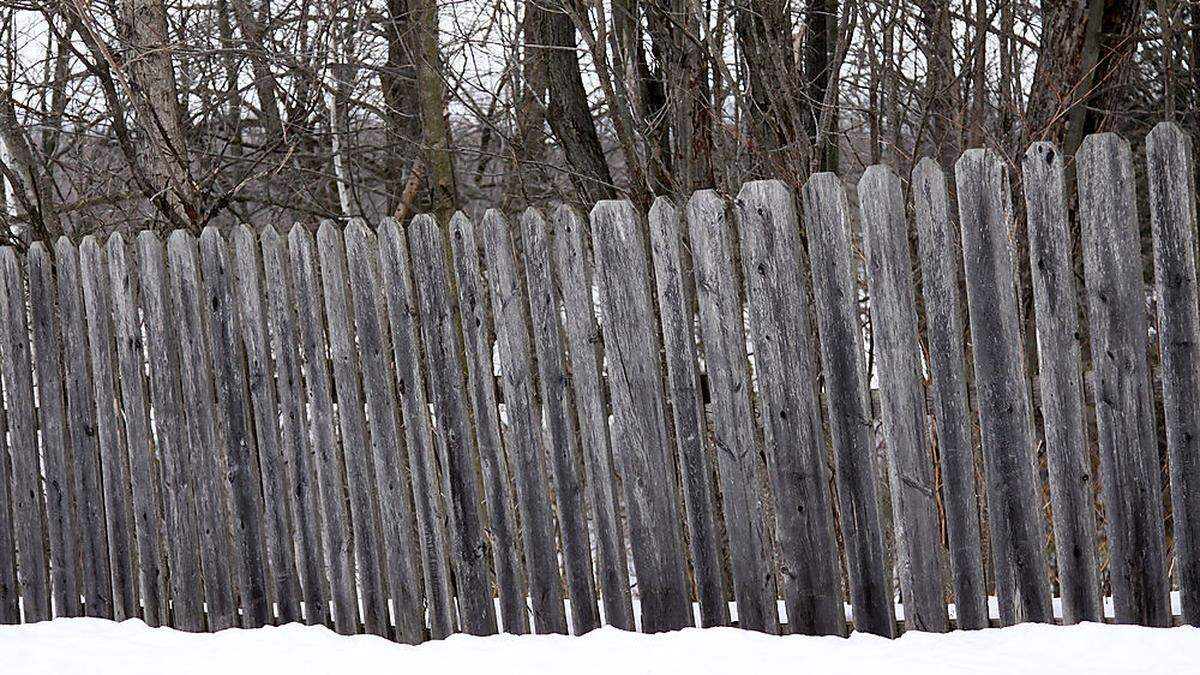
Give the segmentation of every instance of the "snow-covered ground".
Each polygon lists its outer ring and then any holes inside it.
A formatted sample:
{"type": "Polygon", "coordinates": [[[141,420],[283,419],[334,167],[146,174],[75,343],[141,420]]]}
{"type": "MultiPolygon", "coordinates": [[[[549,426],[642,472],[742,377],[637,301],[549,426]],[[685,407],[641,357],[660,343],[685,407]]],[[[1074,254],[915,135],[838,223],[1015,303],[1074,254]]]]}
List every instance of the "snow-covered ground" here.
{"type": "Polygon", "coordinates": [[[1188,627],[1161,629],[1095,624],[1062,627],[1026,624],[1008,628],[938,635],[911,632],[894,641],[858,633],[849,638],[763,635],[731,628],[693,629],[658,635],[635,634],[606,628],[581,637],[553,636],[498,636],[482,638],[461,635],[415,647],[395,644],[374,636],[340,636],[322,627],[291,625],[250,630],[232,629],[213,634],[192,634],[164,628],[153,629],[136,620],[119,623],[98,619],[79,618],[0,628],[0,669],[5,673],[295,673],[380,672],[489,675],[555,673],[621,675],[636,673],[668,674],[824,672],[955,673],[1193,673],[1200,662],[1200,629],[1188,627]]]}

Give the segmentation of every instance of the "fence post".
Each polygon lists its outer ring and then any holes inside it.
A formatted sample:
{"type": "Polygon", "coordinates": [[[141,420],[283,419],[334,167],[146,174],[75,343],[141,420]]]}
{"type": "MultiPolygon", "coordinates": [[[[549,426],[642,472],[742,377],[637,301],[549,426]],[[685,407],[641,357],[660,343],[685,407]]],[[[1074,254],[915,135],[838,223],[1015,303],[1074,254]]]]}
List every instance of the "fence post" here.
{"type": "Polygon", "coordinates": [[[169,618],[169,601],[166,588],[167,574],[162,543],[162,518],[159,509],[158,481],[161,474],[157,459],[152,451],[150,422],[145,390],[145,363],[142,351],[142,325],[137,312],[137,284],[127,262],[127,246],[119,232],[109,235],[107,246],[109,283],[121,400],[121,415],[124,425],[129,464],[135,528],[142,581],[143,618],[149,626],[167,625],[169,618]]]}
{"type": "Polygon", "coordinates": [[[4,289],[0,296],[0,371],[2,371],[8,422],[8,443],[11,456],[11,497],[16,533],[18,574],[25,621],[30,622],[52,619],[50,571],[45,550],[46,513],[41,481],[35,411],[31,354],[26,309],[24,276],[14,247],[0,247],[0,269],[4,289]]]}
{"type": "Polygon", "coordinates": [[[1178,125],[1165,122],[1157,125],[1147,138],[1147,169],[1154,245],[1159,341],[1162,362],[1163,398],[1171,478],[1175,551],[1178,560],[1183,619],[1187,624],[1200,625],[1200,315],[1197,304],[1196,225],[1194,170],[1190,138],[1178,125]]]}
{"type": "Polygon", "coordinates": [[[447,260],[448,252],[442,229],[432,217],[422,214],[413,219],[409,233],[420,300],[421,326],[439,432],[437,436],[443,466],[445,491],[450,501],[453,554],[460,615],[464,631],[474,634],[488,634],[497,632],[488,566],[488,542],[484,533],[475,469],[477,458],[464,395],[465,381],[462,371],[463,347],[457,319],[458,306],[452,295],[452,279],[447,260]]]}
{"type": "Polygon", "coordinates": [[[917,316],[909,253],[904,200],[896,173],[882,164],[867,168],[858,186],[870,303],[871,331],[878,360],[877,369],[884,437],[888,451],[892,498],[898,546],[897,555],[905,606],[905,627],[942,633],[949,628],[941,571],[941,546],[925,402],[917,336],[917,316]]]}
{"type": "Polygon", "coordinates": [[[1041,496],[1034,479],[1034,453],[1030,405],[1022,354],[1019,317],[1009,244],[1010,206],[1007,180],[1000,160],[992,151],[967,150],[955,165],[977,391],[988,492],[988,510],[1001,623],[1008,625],[1023,621],[1051,622],[1053,618],[1044,544],[1044,523],[1041,513],[1041,496]]]}
{"type": "Polygon", "coordinates": [[[896,628],[890,571],[885,573],[886,560],[876,484],[875,450],[863,352],[863,337],[859,328],[858,301],[851,256],[849,211],[844,190],[835,173],[819,173],[809,178],[803,189],[805,228],[808,241],[818,332],[831,443],[833,448],[851,601],[856,630],[894,638],[896,628]]]}
{"type": "Polygon", "coordinates": [[[327,333],[343,459],[346,476],[360,595],[362,599],[364,629],[369,633],[384,636],[391,634],[387,600],[388,594],[382,564],[384,540],[371,461],[372,455],[366,426],[360,377],[361,370],[349,318],[350,300],[347,287],[345,254],[340,232],[331,221],[324,221],[318,228],[317,241],[327,333]]]}
{"type": "Polygon", "coordinates": [[[965,373],[964,332],[958,277],[962,255],[951,221],[944,174],[934,159],[926,158],[919,161],[912,174],[913,203],[919,244],[929,360],[938,454],[942,475],[942,495],[947,525],[957,627],[963,629],[979,629],[988,627],[987,592],[983,566],[978,507],[980,498],[975,478],[975,460],[972,439],[972,419],[965,373]]]}
{"type": "Polygon", "coordinates": [[[1117,622],[1166,627],[1171,622],[1162,515],[1160,470],[1147,360],[1147,330],[1132,158],[1128,143],[1113,133],[1088,135],[1076,155],[1085,280],[1094,370],[1097,427],[1110,556],[1110,575],[1117,622]]]}
{"type": "Polygon", "coordinates": [[[54,245],[55,270],[58,284],[58,305],[63,333],[63,375],[65,386],[69,453],[76,469],[75,480],[71,487],[75,489],[81,549],[81,564],[85,616],[109,618],[114,617],[112,576],[110,567],[98,440],[95,432],[96,410],[93,398],[93,386],[88,361],[89,355],[78,250],[67,238],[61,237],[54,245]]]}
{"type": "Polygon", "coordinates": [[[181,397],[181,376],[177,338],[174,325],[175,313],[169,303],[163,244],[153,231],[144,231],[137,236],[139,283],[139,300],[144,323],[146,356],[150,367],[150,402],[153,410],[157,443],[156,448],[162,476],[162,494],[168,550],[173,626],[186,631],[203,631],[205,626],[199,548],[198,520],[192,497],[192,487],[197,481],[187,465],[187,455],[191,448],[187,445],[181,397]]]}
{"type": "MultiPolygon", "coordinates": [[[[67,445],[64,401],[61,340],[62,329],[56,310],[56,290],[52,258],[42,242],[33,242],[28,251],[29,291],[34,353],[38,391],[38,422],[41,434],[53,595],[56,616],[81,616],[77,539],[77,522],[74,505],[76,496],[71,489],[75,483],[75,467],[67,445]]],[[[0,538],[0,546],[11,543],[0,538]]]]}
{"type": "Polygon", "coordinates": [[[693,250],[701,329],[709,381],[726,527],[730,540],[730,552],[734,595],[737,603],[739,627],[770,633],[779,633],[779,623],[773,549],[766,526],[759,471],[759,445],[751,402],[751,382],[739,289],[734,270],[734,251],[725,202],[713,190],[697,191],[688,202],[687,217],[693,250]]]}
{"type": "Polygon", "coordinates": [[[259,236],[266,296],[267,325],[270,336],[270,348],[274,355],[275,376],[281,430],[280,441],[283,460],[288,469],[288,504],[293,516],[295,544],[305,622],[311,625],[328,625],[330,621],[329,582],[326,576],[326,560],[321,541],[321,505],[314,465],[315,459],[308,436],[308,417],[305,411],[305,395],[298,350],[301,340],[292,297],[292,284],[284,242],[273,226],[268,225],[259,236]]]}
{"type": "MultiPolygon", "coordinates": [[[[473,226],[462,213],[455,213],[450,223],[451,243],[463,333],[467,384],[469,388],[476,440],[480,454],[500,599],[501,617],[505,633],[528,634],[530,609],[526,595],[525,566],[518,548],[520,524],[514,511],[513,479],[499,421],[493,359],[493,333],[485,281],[480,271],[479,254],[473,226]]],[[[530,567],[531,585],[541,589],[547,571],[540,567],[530,567]]],[[[548,548],[526,557],[540,565],[553,558],[548,548]]],[[[547,543],[526,536],[524,540],[525,547],[548,547],[547,543]]],[[[538,501],[533,508],[544,509],[544,502],[538,501]]]]}
{"type": "Polygon", "coordinates": [[[736,200],[743,272],[756,364],[767,464],[775,499],[776,534],[780,551],[780,581],[787,608],[789,630],[798,633],[843,635],[846,630],[846,622],[826,459],[826,443],[822,426],[808,304],[808,270],[801,257],[798,222],[793,194],[781,181],[755,181],[744,184],[736,200]]]}
{"type": "Polygon", "coordinates": [[[647,268],[647,250],[639,217],[628,201],[605,200],[598,203],[590,214],[597,280],[614,420],[614,448],[622,463],[632,547],[641,600],[643,631],[654,632],[680,629],[693,624],[690,592],[681,537],[673,463],[666,435],[658,341],[647,268]]]}
{"type": "Polygon", "coordinates": [[[430,412],[416,326],[417,308],[407,244],[399,224],[388,218],[380,227],[379,261],[392,340],[399,394],[402,402],[405,436],[416,507],[416,519],[420,535],[427,609],[432,638],[444,638],[454,630],[454,610],[444,520],[445,516],[441,501],[434,446],[430,428],[430,412]]]}
{"type": "Polygon", "coordinates": [[[85,237],[80,248],[80,258],[83,295],[87,318],[87,326],[96,413],[96,433],[98,437],[103,478],[103,489],[114,594],[114,618],[119,621],[140,616],[139,605],[138,578],[134,557],[135,538],[133,528],[128,459],[119,427],[120,403],[114,383],[111,317],[102,249],[93,235],[85,237]]]}
{"type": "Polygon", "coordinates": [[[600,372],[599,333],[594,311],[592,278],[584,256],[584,222],[570,206],[562,205],[556,213],[554,238],[556,279],[563,297],[565,330],[571,371],[571,380],[581,432],[581,443],[586,461],[592,498],[594,525],[599,553],[600,580],[605,622],[623,630],[635,630],[629,586],[630,580],[621,515],[615,488],[616,475],[609,436],[608,417],[600,372]]]}
{"type": "Polygon", "coordinates": [[[693,302],[683,275],[681,253],[682,232],[677,211],[668,198],[658,197],[648,213],[658,302],[664,341],[664,355],[679,464],[683,468],[684,502],[702,627],[726,625],[731,621],[722,572],[722,561],[715,519],[717,515],[715,503],[710,493],[713,475],[708,456],[705,416],[696,370],[696,345],[693,326],[693,302]]]}
{"type": "MultiPolygon", "coordinates": [[[[592,569],[591,543],[588,530],[586,504],[584,498],[574,420],[569,414],[567,403],[570,397],[563,355],[563,344],[559,324],[559,298],[553,283],[550,265],[550,239],[545,220],[540,212],[531,208],[522,213],[521,222],[525,251],[526,292],[529,300],[543,422],[546,429],[544,437],[548,445],[563,547],[567,585],[571,602],[572,623],[575,634],[583,634],[599,627],[599,615],[592,569]]],[[[494,237],[502,233],[492,231],[488,235],[494,237]]],[[[506,228],[503,234],[511,239],[506,228]]]]}
{"type": "Polygon", "coordinates": [[[288,249],[293,269],[294,301],[297,308],[300,343],[309,418],[309,441],[315,456],[316,474],[323,511],[324,543],[332,598],[335,630],[342,634],[353,634],[358,631],[359,623],[355,561],[350,541],[351,523],[346,504],[346,486],[343,478],[333,418],[333,407],[323,330],[322,292],[319,287],[312,234],[297,223],[288,234],[288,249]]]}
{"type": "Polygon", "coordinates": [[[1061,156],[1051,143],[1032,143],[1022,164],[1036,320],[1041,404],[1044,423],[1063,622],[1099,621],[1103,618],[1096,561],[1095,522],[1090,460],[1088,455],[1081,370],[1077,299],[1061,156]]]}

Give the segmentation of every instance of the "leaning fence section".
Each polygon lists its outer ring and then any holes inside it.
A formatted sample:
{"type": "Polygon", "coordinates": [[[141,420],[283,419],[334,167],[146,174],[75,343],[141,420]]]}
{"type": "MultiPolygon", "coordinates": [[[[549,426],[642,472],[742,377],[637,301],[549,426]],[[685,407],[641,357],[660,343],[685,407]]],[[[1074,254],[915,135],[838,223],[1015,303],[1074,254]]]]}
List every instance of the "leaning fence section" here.
{"type": "Polygon", "coordinates": [[[1064,181],[1064,158],[1048,143],[1032,145],[1021,166],[1027,248],[1016,246],[1006,167],[993,152],[968,150],[949,176],[928,159],[903,178],[884,166],[869,167],[856,188],[858,219],[838,178],[818,173],[796,194],[776,180],[748,183],[732,201],[705,190],[678,204],[661,198],[644,214],[625,201],[600,202],[586,217],[571,209],[435,221],[323,224],[318,228],[152,233],[0,249],[0,624],[87,615],[202,631],[301,621],[413,643],[454,633],[586,632],[602,625],[649,631],[730,624],[771,633],[972,629],[998,623],[1104,621],[1104,597],[1111,594],[1114,621],[1155,626],[1200,622],[1200,352],[1194,172],[1189,142],[1179,128],[1163,123],[1144,143],[1153,275],[1142,267],[1133,154],[1128,143],[1111,133],[1088,137],[1074,159],[1075,186],[1064,181]],[[1028,254],[1036,335],[1023,335],[1017,254],[1028,254]],[[1024,341],[1036,341],[1037,378],[1031,378],[1024,341]],[[1081,316],[1086,317],[1091,367],[1081,358],[1081,316]],[[1072,242],[1071,193],[1077,194],[1078,242],[1072,242]],[[1156,316],[1146,317],[1147,282],[1152,276],[1156,316]]]}

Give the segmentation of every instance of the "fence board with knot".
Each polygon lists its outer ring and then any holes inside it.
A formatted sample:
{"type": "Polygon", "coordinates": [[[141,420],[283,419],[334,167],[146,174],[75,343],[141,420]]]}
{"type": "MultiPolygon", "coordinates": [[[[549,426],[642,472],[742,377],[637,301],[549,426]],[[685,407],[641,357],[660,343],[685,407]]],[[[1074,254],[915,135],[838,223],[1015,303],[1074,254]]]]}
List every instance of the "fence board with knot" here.
{"type": "Polygon", "coordinates": [[[955,206],[942,167],[923,159],[908,178],[871,166],[857,186],[857,211],[836,176],[815,174],[797,195],[778,181],[749,182],[732,201],[705,190],[678,204],[661,197],[645,215],[623,201],[600,202],[587,217],[570,208],[437,221],[323,224],[316,230],[147,233],[0,249],[0,624],[87,615],[202,631],[301,621],[413,643],[454,633],[582,633],[603,625],[650,631],[731,624],[758,631],[827,634],[962,629],[1036,621],[1200,624],[1200,356],[1195,175],[1188,138],[1165,122],[1145,139],[1151,258],[1142,263],[1133,154],[1127,142],[1109,133],[1086,138],[1075,161],[1076,187],[1064,182],[1064,158],[1048,143],[1031,145],[1021,171],[1028,248],[1013,246],[1017,228],[1005,165],[991,151],[968,150],[953,168],[955,206]],[[1029,254],[1030,299],[1021,298],[1016,253],[1029,254]],[[1026,361],[1025,340],[1037,340],[1037,372],[1026,361]],[[1035,331],[1022,326],[1023,302],[1031,302],[1035,331]]]}

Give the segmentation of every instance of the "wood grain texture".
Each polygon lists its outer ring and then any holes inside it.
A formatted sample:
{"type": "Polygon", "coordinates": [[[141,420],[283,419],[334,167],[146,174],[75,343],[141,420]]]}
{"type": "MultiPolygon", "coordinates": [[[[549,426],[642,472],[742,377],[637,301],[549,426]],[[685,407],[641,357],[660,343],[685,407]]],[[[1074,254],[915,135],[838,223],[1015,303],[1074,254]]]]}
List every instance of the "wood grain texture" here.
{"type": "MultiPolygon", "coordinates": [[[[111,619],[114,615],[112,581],[107,540],[106,518],[98,440],[95,430],[96,408],[94,402],[78,249],[64,236],[55,242],[54,251],[60,323],[62,327],[64,392],[66,396],[67,441],[75,469],[74,491],[77,511],[80,542],[80,565],[84,615],[111,619]]],[[[4,575],[5,563],[0,557],[0,575],[4,575]]],[[[3,543],[4,531],[0,523],[0,543],[3,543]]]]}
{"type": "Polygon", "coordinates": [[[543,434],[548,450],[564,554],[567,589],[571,602],[572,629],[577,636],[600,627],[586,505],[575,421],[567,405],[570,393],[564,359],[564,346],[560,325],[559,295],[552,279],[550,233],[542,213],[532,208],[522,213],[521,222],[525,252],[526,293],[528,298],[541,405],[543,434]]]}
{"type": "Polygon", "coordinates": [[[417,300],[412,278],[407,243],[399,224],[389,218],[381,226],[379,232],[379,260],[392,343],[397,389],[403,411],[404,430],[423,563],[422,567],[430,637],[443,638],[454,630],[453,598],[447,536],[444,525],[445,516],[437,473],[437,458],[431,431],[430,412],[417,325],[417,300]]]}
{"type": "Polygon", "coordinates": [[[33,242],[27,253],[29,300],[35,369],[38,395],[38,423],[41,437],[47,524],[55,616],[82,616],[77,527],[74,499],[75,473],[74,462],[67,439],[61,344],[61,327],[56,309],[57,294],[52,257],[43,242],[33,242]]]}
{"type": "Polygon", "coordinates": [[[323,295],[317,275],[315,245],[311,234],[297,223],[288,234],[288,251],[291,259],[294,296],[300,335],[300,344],[309,420],[309,443],[313,451],[324,526],[323,539],[335,630],[343,635],[357,633],[359,624],[359,611],[353,543],[345,480],[341,466],[341,454],[336,434],[329,369],[323,326],[323,295]]]}
{"type": "MultiPolygon", "coordinates": [[[[498,211],[488,210],[479,229],[486,252],[488,294],[496,330],[496,348],[506,421],[506,438],[515,469],[515,480],[529,572],[534,629],[538,632],[567,632],[568,625],[563,610],[562,579],[559,568],[555,526],[546,474],[546,453],[541,432],[541,419],[534,397],[535,379],[527,303],[517,270],[509,224],[498,211]]],[[[470,222],[459,218],[452,236],[464,244],[456,250],[459,256],[478,255],[474,235],[467,232],[470,222]]],[[[578,564],[578,560],[566,561],[567,545],[563,541],[564,562],[578,564]]]]}
{"type": "Polygon", "coordinates": [[[889,472],[898,548],[897,554],[907,629],[943,632],[949,629],[941,568],[941,537],[924,394],[917,329],[917,318],[904,200],[898,175],[885,165],[875,165],[866,169],[858,187],[869,293],[872,337],[877,358],[883,431],[889,458],[889,472]]]}
{"type": "Polygon", "coordinates": [[[207,323],[213,356],[212,363],[225,465],[230,492],[230,520],[232,527],[232,557],[242,616],[242,627],[258,627],[271,622],[271,607],[266,582],[262,487],[256,459],[257,449],[251,428],[244,353],[233,295],[233,276],[229,266],[226,242],[214,225],[202,230],[199,245],[207,323]]]}
{"type": "Polygon", "coordinates": [[[497,631],[489,566],[489,543],[483,530],[483,519],[476,467],[479,461],[469,420],[463,373],[463,346],[448,259],[448,250],[442,229],[432,217],[424,215],[414,218],[409,231],[416,284],[420,301],[421,327],[430,383],[443,481],[442,488],[449,501],[451,546],[462,631],[473,634],[491,634],[497,631]]]}
{"type": "Polygon", "coordinates": [[[360,366],[349,316],[351,309],[347,286],[345,252],[340,231],[331,221],[324,221],[318,229],[317,240],[330,359],[334,380],[338,425],[340,433],[342,462],[346,475],[359,591],[365,632],[381,636],[391,634],[388,612],[388,590],[383,568],[384,544],[372,457],[365,417],[360,366]]]}
{"type": "MultiPolygon", "coordinates": [[[[722,572],[722,561],[716,520],[718,516],[711,490],[714,477],[707,446],[708,433],[697,369],[694,299],[689,291],[689,280],[685,275],[681,251],[684,232],[680,222],[680,214],[668,198],[660,197],[653,204],[649,213],[650,238],[664,349],[663,355],[667,377],[667,399],[671,408],[675,446],[682,472],[685,513],[687,518],[688,538],[700,612],[700,627],[728,625],[731,620],[722,572]]],[[[689,265],[686,274],[693,273],[689,265]]]]}
{"type": "Polygon", "coordinates": [[[886,558],[877,491],[872,421],[859,320],[856,274],[851,256],[849,210],[845,193],[839,179],[832,173],[819,173],[810,178],[803,188],[804,220],[811,264],[815,315],[817,325],[830,438],[834,453],[838,496],[850,594],[856,630],[893,638],[896,630],[891,575],[884,570],[886,558]]]}
{"type": "Polygon", "coordinates": [[[1010,207],[1007,182],[1001,162],[995,154],[981,150],[967,150],[956,164],[957,191],[978,402],[988,497],[988,510],[993,558],[1001,622],[1007,626],[1021,621],[1048,622],[1053,620],[1044,543],[1045,527],[1033,470],[1034,444],[1011,253],[1009,249],[1010,207]]]}
{"type": "Polygon", "coordinates": [[[88,340],[96,414],[95,421],[101,461],[102,480],[113,591],[114,619],[119,621],[140,616],[138,580],[128,458],[120,428],[120,400],[116,391],[108,282],[102,248],[94,237],[89,235],[80,245],[80,261],[84,306],[86,310],[88,340]]]}
{"type": "Polygon", "coordinates": [[[141,320],[138,314],[137,281],[129,263],[127,245],[120,233],[112,233],[106,244],[113,325],[121,399],[121,415],[129,460],[133,511],[141,582],[143,619],[151,627],[169,623],[169,599],[166,588],[167,574],[159,490],[160,467],[152,446],[151,427],[145,380],[146,365],[143,353],[141,320]]]}
{"type": "Polygon", "coordinates": [[[235,227],[231,234],[235,291],[234,295],[246,360],[246,373],[259,469],[262,479],[266,554],[269,565],[267,571],[269,596],[275,605],[278,623],[282,624],[298,621],[301,616],[291,512],[288,503],[287,460],[281,447],[279,431],[279,404],[275,389],[274,372],[267,332],[259,263],[257,238],[247,225],[235,227]]]}
{"type": "Polygon", "coordinates": [[[479,449],[499,593],[501,618],[504,632],[519,634],[529,633],[529,609],[525,579],[525,563],[518,542],[524,542],[525,556],[531,566],[530,585],[540,589],[544,586],[551,554],[546,550],[530,551],[530,546],[546,546],[545,541],[520,537],[515,508],[518,504],[500,425],[493,358],[494,333],[486,283],[480,270],[479,251],[474,227],[464,214],[456,213],[450,221],[450,234],[466,361],[466,373],[477,444],[479,449]]]}
{"type": "Polygon", "coordinates": [[[3,406],[0,406],[0,624],[19,624],[21,620],[21,589],[18,582],[17,567],[16,527],[18,526],[12,508],[12,478],[10,452],[7,436],[7,414],[3,406]]]}
{"type": "Polygon", "coordinates": [[[966,374],[964,312],[959,286],[962,252],[950,213],[944,173],[934,160],[926,158],[917,163],[912,175],[912,198],[917,231],[925,314],[929,376],[933,397],[933,415],[942,486],[942,503],[945,514],[957,627],[961,629],[979,629],[988,627],[987,590],[980,531],[979,507],[983,500],[976,482],[975,451],[972,436],[973,417],[971,413],[966,374]]]}
{"type": "Polygon", "coordinates": [[[403,443],[397,424],[398,413],[391,359],[391,349],[386,330],[386,318],[382,316],[379,293],[377,244],[375,237],[361,220],[352,220],[344,234],[354,317],[354,332],[357,338],[370,439],[385,552],[384,564],[392,602],[396,639],[414,645],[423,639],[424,621],[419,554],[413,510],[411,484],[403,443]]]}
{"type": "Polygon", "coordinates": [[[0,250],[0,276],[4,287],[0,295],[0,372],[3,378],[7,415],[9,456],[11,475],[11,507],[14,515],[17,569],[24,620],[28,623],[53,619],[51,599],[52,593],[48,558],[46,554],[47,523],[45,502],[41,481],[36,414],[34,404],[32,357],[25,294],[25,275],[15,249],[3,246],[0,250]]]}
{"type": "Polygon", "coordinates": [[[305,389],[300,361],[299,346],[302,342],[293,301],[293,284],[285,241],[273,227],[267,227],[259,236],[266,296],[266,320],[274,362],[274,379],[279,407],[280,450],[287,475],[287,507],[292,514],[294,549],[305,622],[311,625],[327,625],[330,621],[330,592],[326,569],[325,549],[322,543],[322,509],[315,467],[316,460],[308,436],[309,423],[305,407],[305,389]]]}
{"type": "Polygon", "coordinates": [[[1163,403],[1170,470],[1174,539],[1184,623],[1200,626],[1200,312],[1197,305],[1196,220],[1194,169],[1191,140],[1179,126],[1164,122],[1156,126],[1146,140],[1147,169],[1154,250],[1155,288],[1157,296],[1159,348],[1162,361],[1163,403]]]}
{"type": "Polygon", "coordinates": [[[732,579],[740,627],[770,633],[779,632],[772,544],[766,527],[761,494],[763,483],[758,471],[760,449],[751,404],[751,382],[738,281],[734,269],[735,251],[724,201],[711,190],[696,192],[687,203],[687,220],[693,249],[701,332],[712,401],[712,413],[726,528],[729,535],[732,579]]]}
{"type": "Polygon", "coordinates": [[[647,266],[647,248],[640,219],[628,201],[604,200],[595,206],[590,217],[605,348],[614,421],[613,449],[621,464],[634,565],[638,581],[644,632],[656,632],[680,629],[693,623],[676,494],[674,469],[666,433],[657,330],[647,266]]]}
{"type": "Polygon", "coordinates": [[[1087,136],[1076,156],[1083,257],[1094,375],[1096,417],[1110,560],[1110,579],[1117,622],[1154,626],[1170,625],[1169,581],[1166,568],[1159,458],[1147,360],[1147,329],[1144,286],[1141,267],[1133,164],[1129,143],[1112,133],[1087,136]]]}
{"type": "Polygon", "coordinates": [[[153,231],[144,231],[137,236],[138,303],[142,313],[145,336],[145,355],[149,365],[149,399],[153,414],[156,452],[161,474],[160,496],[162,500],[173,628],[190,631],[201,631],[205,628],[203,581],[201,569],[198,518],[192,492],[196,483],[188,461],[188,431],[185,425],[182,396],[179,345],[175,322],[176,310],[170,303],[163,244],[153,231]]]}
{"type": "Polygon", "coordinates": [[[1085,418],[1079,336],[1078,308],[1062,158],[1052,144],[1041,142],[1030,145],[1023,162],[1024,185],[1037,336],[1041,410],[1043,418],[1063,621],[1067,624],[1103,619],[1096,555],[1095,508],[1085,418]]]}
{"type": "Polygon", "coordinates": [[[780,181],[753,181],[743,186],[736,200],[751,337],[755,348],[767,464],[776,503],[776,534],[780,555],[780,581],[792,633],[845,635],[846,622],[832,506],[829,490],[831,477],[826,466],[826,445],[816,384],[818,377],[808,304],[810,295],[808,265],[802,260],[794,194],[780,181]]]}
{"type": "Polygon", "coordinates": [[[170,234],[167,247],[172,306],[176,313],[182,383],[181,391],[188,432],[186,438],[197,513],[200,524],[200,554],[204,583],[204,598],[209,630],[214,631],[237,626],[238,608],[232,577],[231,561],[228,552],[231,547],[227,506],[224,460],[218,448],[218,431],[215,415],[213,374],[209,358],[210,350],[202,305],[204,301],[197,263],[197,249],[194,237],[182,230],[170,234]]]}
{"type": "Polygon", "coordinates": [[[605,622],[623,630],[635,630],[625,540],[616,485],[617,477],[609,434],[608,411],[601,373],[600,332],[596,322],[591,271],[585,252],[585,222],[570,206],[562,205],[555,214],[554,258],[556,278],[562,297],[564,326],[573,394],[592,505],[593,526],[599,558],[599,578],[605,622]]]}

